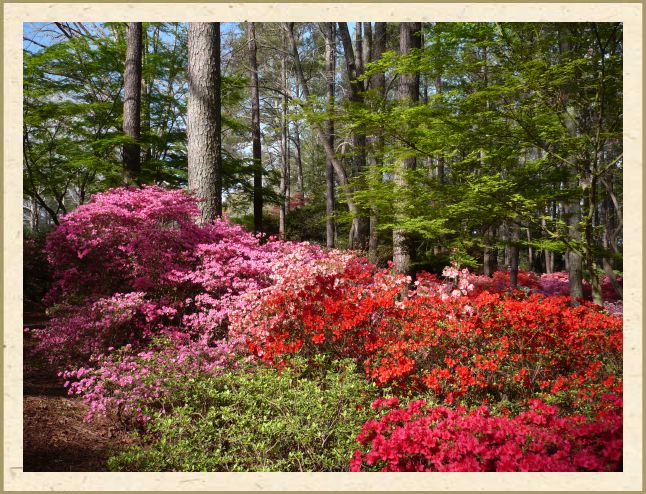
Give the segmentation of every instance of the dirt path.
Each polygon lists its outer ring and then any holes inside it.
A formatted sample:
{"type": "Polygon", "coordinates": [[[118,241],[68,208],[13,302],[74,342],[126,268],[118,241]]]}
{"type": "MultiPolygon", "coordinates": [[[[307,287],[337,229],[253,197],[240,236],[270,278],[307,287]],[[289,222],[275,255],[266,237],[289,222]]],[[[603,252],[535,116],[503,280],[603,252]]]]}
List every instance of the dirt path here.
{"type": "MultiPolygon", "coordinates": [[[[29,337],[25,337],[24,353],[23,436],[24,443],[23,464],[23,471],[107,471],[106,461],[110,456],[132,442],[124,430],[115,422],[106,418],[95,419],[91,424],[83,421],[89,407],[78,398],[69,397],[54,369],[43,359],[32,356],[29,350],[34,345],[29,337]]],[[[32,327],[38,324],[38,317],[26,315],[26,325],[32,327]]]]}

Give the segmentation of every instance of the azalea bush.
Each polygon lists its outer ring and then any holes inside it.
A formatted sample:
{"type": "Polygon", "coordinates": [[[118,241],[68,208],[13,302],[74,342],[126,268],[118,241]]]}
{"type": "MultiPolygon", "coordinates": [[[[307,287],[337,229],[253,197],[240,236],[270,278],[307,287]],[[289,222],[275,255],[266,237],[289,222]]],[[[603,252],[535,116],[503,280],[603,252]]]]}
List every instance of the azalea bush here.
{"type": "Polygon", "coordinates": [[[108,353],[96,356],[85,366],[59,373],[66,380],[64,384],[72,395],[81,395],[88,404],[89,409],[85,419],[90,422],[95,416],[113,414],[122,424],[142,428],[150,421],[152,412],[163,414],[177,406],[177,393],[183,389],[187,383],[205,376],[216,376],[237,369],[245,360],[244,340],[238,338],[222,339],[212,342],[192,339],[186,334],[183,338],[159,336],[153,339],[145,350],[137,351],[129,344],[108,353]]]}
{"type": "Polygon", "coordinates": [[[604,405],[593,420],[580,415],[559,416],[557,407],[547,405],[539,400],[531,400],[529,409],[515,416],[495,415],[484,405],[468,411],[465,407],[450,408],[429,405],[423,400],[412,401],[405,407],[400,405],[397,398],[375,400],[373,407],[381,411],[381,417],[367,421],[357,439],[363,449],[356,450],[350,463],[352,471],[459,471],[463,472],[486,471],[551,471],[555,472],[596,471],[616,471],[622,469],[622,400],[616,396],[608,395],[602,398],[604,405]]]}
{"type": "MultiPolygon", "coordinates": [[[[175,470],[345,470],[359,439],[361,447],[352,460],[352,469],[421,470],[612,470],[620,468],[622,369],[621,301],[611,297],[603,308],[582,299],[575,307],[562,292],[568,277],[562,273],[541,276],[521,271],[518,278],[519,290],[509,290],[509,272],[499,272],[488,278],[451,264],[438,275],[419,272],[415,279],[378,267],[354,253],[301,243],[262,239],[227,221],[198,223],[198,202],[186,192],[146,187],[116,189],[94,196],[90,202],[62,218],[45,243],[54,284],[45,298],[51,318],[44,328],[33,330],[37,345],[59,368],[70,394],[82,397],[89,405],[87,420],[110,413],[141,434],[141,444],[111,462],[114,469],[175,470]],[[412,403],[403,409],[394,401],[377,401],[376,412],[369,411],[373,399],[394,394],[412,403]]],[[[606,293],[611,281],[603,280],[606,293]]]]}
{"type": "Polygon", "coordinates": [[[474,404],[484,401],[513,401],[543,394],[571,409],[584,410],[589,402],[606,391],[621,390],[622,321],[588,302],[574,308],[567,297],[547,297],[519,292],[509,294],[484,292],[473,296],[471,286],[447,270],[448,283],[441,283],[433,276],[418,279],[416,290],[409,290],[410,279],[384,270],[376,271],[368,264],[358,261],[349,263],[342,271],[319,275],[294,290],[265,290],[255,304],[247,306],[244,319],[233,318],[232,326],[240,325],[250,331],[249,349],[262,360],[281,366],[292,353],[312,357],[322,352],[340,358],[351,357],[364,367],[367,377],[381,387],[393,387],[411,393],[430,389],[439,400],[451,403],[457,400],[474,404]]]}
{"type": "Polygon", "coordinates": [[[95,195],[91,202],[66,215],[47,239],[47,254],[53,270],[54,284],[47,296],[52,320],[48,327],[38,332],[39,348],[63,363],[83,362],[92,356],[127,343],[139,348],[155,334],[163,333],[180,337],[185,334],[221,336],[226,333],[226,310],[236,295],[246,290],[263,286],[269,283],[267,261],[282,254],[281,245],[263,244],[239,226],[223,221],[197,225],[198,208],[195,199],[182,191],[167,191],[157,187],[146,187],[142,189],[121,188],[95,195]]]}
{"type": "Polygon", "coordinates": [[[45,352],[51,360],[65,369],[61,373],[72,394],[81,395],[90,405],[89,420],[97,413],[116,412],[125,423],[143,423],[149,419],[142,411],[147,402],[164,411],[164,400],[175,388],[166,386],[173,379],[190,379],[202,373],[215,374],[231,368],[237,360],[247,357],[246,327],[229,336],[229,315],[246,309],[245,293],[257,293],[268,286],[295,282],[294,271],[298,266],[314,273],[339,269],[355,257],[350,253],[324,250],[312,244],[274,241],[262,242],[239,226],[219,220],[206,224],[196,223],[199,212],[195,198],[181,191],[167,191],[157,187],[145,187],[141,189],[121,188],[95,195],[90,203],[65,216],[47,239],[47,252],[54,275],[54,285],[47,297],[51,319],[45,328],[32,331],[38,340],[37,351],[45,352]]]}

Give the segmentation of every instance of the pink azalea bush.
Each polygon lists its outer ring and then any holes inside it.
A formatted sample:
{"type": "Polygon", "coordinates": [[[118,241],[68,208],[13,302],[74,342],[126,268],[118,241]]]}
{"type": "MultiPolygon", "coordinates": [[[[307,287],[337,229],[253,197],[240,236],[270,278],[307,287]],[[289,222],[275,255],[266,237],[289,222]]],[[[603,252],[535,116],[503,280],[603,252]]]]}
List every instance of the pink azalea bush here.
{"type": "Polygon", "coordinates": [[[66,379],[65,386],[69,388],[69,394],[81,395],[89,405],[89,411],[85,418],[88,422],[96,416],[115,412],[121,421],[132,425],[145,424],[151,417],[145,412],[155,409],[163,411],[172,409],[174,402],[173,396],[189,381],[205,374],[218,375],[237,368],[245,351],[244,341],[240,338],[221,339],[210,343],[203,338],[194,340],[186,335],[172,339],[165,337],[156,337],[145,350],[135,352],[130,344],[110,353],[95,356],[87,367],[64,371],[59,374],[66,379]]]}
{"type": "Polygon", "coordinates": [[[301,283],[317,273],[341,268],[355,256],[347,252],[327,251],[312,244],[272,241],[264,243],[238,225],[219,220],[205,224],[195,222],[199,212],[195,198],[183,191],[168,191],[155,186],[140,189],[120,188],[95,195],[89,203],[66,215],[47,239],[47,255],[53,270],[54,284],[47,296],[52,317],[46,328],[32,331],[38,340],[37,351],[45,351],[51,360],[68,368],[60,375],[65,377],[71,393],[82,395],[91,405],[88,419],[97,413],[117,410],[124,419],[146,420],[141,408],[146,401],[162,402],[173,393],[172,380],[189,379],[201,372],[214,373],[235,367],[237,360],[249,357],[246,345],[247,328],[238,324],[236,331],[229,334],[230,319],[236,321],[249,311],[251,302],[267,287],[301,283]]]}
{"type": "Polygon", "coordinates": [[[195,221],[199,211],[195,199],[182,191],[167,191],[157,187],[146,187],[142,189],[119,188],[94,196],[91,202],[66,215],[47,239],[47,255],[53,270],[54,284],[47,297],[53,317],[51,323],[38,333],[39,348],[63,363],[70,363],[127,343],[138,346],[157,333],[179,336],[186,334],[223,336],[226,332],[226,311],[231,299],[241,292],[269,284],[267,261],[282,254],[277,246],[260,244],[259,240],[237,225],[222,221],[199,225],[195,221]]]}

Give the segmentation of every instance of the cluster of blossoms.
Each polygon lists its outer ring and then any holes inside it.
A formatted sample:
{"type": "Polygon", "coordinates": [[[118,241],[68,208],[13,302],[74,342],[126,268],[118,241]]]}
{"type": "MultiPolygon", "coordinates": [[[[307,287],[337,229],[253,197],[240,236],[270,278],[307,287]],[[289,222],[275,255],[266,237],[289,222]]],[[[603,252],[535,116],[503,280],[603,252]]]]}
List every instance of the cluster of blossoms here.
{"type": "Polygon", "coordinates": [[[67,380],[65,384],[71,394],[81,395],[90,406],[85,420],[90,420],[95,416],[115,412],[121,421],[144,424],[151,419],[146,410],[155,409],[163,410],[172,408],[174,394],[188,380],[196,378],[205,373],[215,375],[238,368],[240,357],[244,352],[244,340],[238,338],[222,339],[211,342],[201,339],[195,340],[186,335],[172,339],[165,337],[156,337],[144,351],[133,351],[133,346],[128,344],[117,350],[110,348],[110,352],[92,358],[92,366],[64,371],[58,374],[67,380]]]}
{"type": "Polygon", "coordinates": [[[594,420],[578,415],[558,416],[556,407],[547,405],[539,400],[531,400],[529,409],[514,417],[492,415],[485,405],[469,411],[461,406],[453,410],[443,406],[429,407],[424,400],[411,401],[406,408],[400,407],[397,398],[376,400],[372,407],[387,410],[379,420],[369,420],[357,438],[366,451],[357,450],[350,464],[352,471],[377,470],[394,472],[401,471],[551,471],[556,472],[579,471],[614,471],[622,469],[622,399],[608,394],[603,399],[608,408],[599,412],[594,420]]]}
{"type": "Polygon", "coordinates": [[[483,292],[477,295],[445,297],[446,291],[431,277],[421,279],[416,290],[408,291],[409,278],[385,270],[377,271],[363,261],[349,262],[342,271],[318,275],[297,289],[283,290],[272,287],[258,294],[254,304],[249,304],[243,318],[231,318],[234,331],[246,330],[249,334],[248,349],[268,363],[282,365],[290,353],[311,356],[324,353],[340,358],[354,358],[364,367],[367,377],[379,385],[410,391],[431,390],[437,398],[449,403],[462,399],[477,400],[526,398],[538,393],[556,395],[560,392],[568,405],[576,408],[608,391],[621,390],[620,372],[622,348],[622,320],[608,314],[589,302],[573,308],[566,297],[546,297],[536,294],[508,294],[483,292]],[[598,360],[604,354],[604,365],[598,360]]]}
{"type": "Polygon", "coordinates": [[[236,359],[247,357],[246,330],[229,334],[229,318],[244,315],[250,301],[243,295],[262,293],[265,288],[277,284],[283,287],[300,282],[298,270],[309,269],[310,275],[340,268],[354,256],[338,251],[327,252],[315,245],[275,241],[264,243],[238,225],[219,220],[206,224],[196,223],[199,212],[195,198],[181,191],[169,191],[156,187],[145,187],[141,189],[121,188],[95,195],[91,202],[66,215],[47,239],[46,253],[53,270],[54,283],[47,296],[52,320],[43,328],[31,330],[38,342],[35,350],[45,352],[52,361],[68,369],[61,374],[67,379],[70,393],[82,395],[91,405],[89,417],[113,408],[127,418],[145,419],[141,403],[173,395],[169,379],[187,379],[201,372],[219,372],[235,364],[236,359]],[[91,360],[94,364],[92,370],[84,365],[91,360]]]}
{"type": "MultiPolygon", "coordinates": [[[[152,410],[172,409],[181,384],[205,373],[216,374],[233,370],[245,359],[283,368],[294,354],[315,360],[322,353],[334,359],[352,358],[377,387],[410,396],[420,392],[455,408],[428,407],[418,400],[405,409],[395,408],[379,420],[368,422],[358,440],[368,451],[354,455],[352,469],[381,468],[388,470],[601,470],[618,468],[621,448],[621,403],[611,396],[621,396],[622,324],[618,302],[604,309],[584,301],[574,308],[567,296],[557,296],[568,279],[560,273],[541,276],[521,271],[517,282],[527,290],[509,292],[509,273],[499,272],[489,279],[451,265],[439,277],[421,272],[413,285],[411,278],[377,267],[350,252],[324,249],[311,244],[276,241],[265,242],[226,220],[199,225],[196,199],[182,191],[119,188],[94,196],[92,201],[66,216],[48,238],[46,249],[55,282],[47,297],[52,317],[47,327],[35,331],[39,349],[68,369],[61,373],[71,394],[81,395],[90,405],[89,417],[115,410],[123,420],[145,425],[152,410]],[[509,413],[498,417],[481,406],[487,403],[509,413]],[[615,404],[600,411],[599,403],[615,404]]],[[[396,408],[395,400],[377,404],[396,408]]]]}

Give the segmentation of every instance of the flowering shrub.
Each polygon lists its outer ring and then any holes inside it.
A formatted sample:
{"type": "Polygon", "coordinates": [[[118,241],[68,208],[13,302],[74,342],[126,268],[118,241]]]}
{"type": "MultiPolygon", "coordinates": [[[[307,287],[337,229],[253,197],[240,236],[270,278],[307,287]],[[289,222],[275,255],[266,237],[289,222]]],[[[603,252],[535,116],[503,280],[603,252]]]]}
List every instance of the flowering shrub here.
{"type": "Polygon", "coordinates": [[[519,399],[543,393],[561,398],[565,405],[578,409],[605,391],[621,389],[622,319],[606,315],[590,302],[572,308],[567,297],[544,297],[539,295],[482,293],[476,296],[463,296],[461,290],[453,297],[438,289],[435,277],[422,278],[415,292],[406,290],[410,279],[383,271],[374,272],[372,267],[360,262],[351,262],[341,271],[317,276],[307,284],[292,290],[266,290],[242,320],[234,320],[250,331],[249,349],[265,361],[282,364],[285,357],[296,353],[312,356],[322,352],[339,357],[353,357],[363,365],[369,378],[381,386],[392,386],[410,391],[429,389],[440,399],[450,403],[460,398],[476,404],[480,400],[519,399]]]}
{"type": "Polygon", "coordinates": [[[352,471],[370,470],[395,471],[612,471],[622,470],[622,399],[610,395],[603,398],[609,403],[608,409],[602,410],[593,421],[579,415],[558,416],[556,407],[549,406],[539,400],[532,400],[530,409],[514,417],[492,415],[485,405],[469,411],[460,406],[454,410],[441,406],[428,406],[424,400],[411,401],[406,408],[399,406],[397,398],[375,400],[372,407],[387,410],[379,420],[371,420],[365,423],[357,439],[364,449],[356,451],[350,463],[352,471]]]}
{"type": "Polygon", "coordinates": [[[96,416],[115,412],[119,420],[127,424],[143,424],[148,423],[152,409],[164,412],[173,408],[176,394],[186,383],[205,375],[219,375],[237,368],[244,356],[245,348],[242,339],[225,339],[209,342],[204,338],[194,341],[186,335],[182,338],[157,337],[144,351],[133,352],[133,347],[129,344],[111,353],[94,357],[91,365],[59,373],[65,380],[70,394],[81,395],[90,406],[85,420],[90,421],[96,416]]]}
{"type": "MultiPolygon", "coordinates": [[[[548,296],[561,295],[565,296],[569,294],[569,276],[567,272],[555,272],[557,273],[544,274],[540,276],[539,287],[538,291],[548,296]]],[[[619,295],[616,293],[608,276],[602,276],[600,281],[602,292],[602,296],[605,301],[613,303],[620,299],[619,295]]],[[[586,298],[590,299],[592,295],[590,283],[585,279],[583,282],[583,293],[586,298]]],[[[617,283],[622,284],[622,278],[618,276],[617,283]]]]}
{"type": "Polygon", "coordinates": [[[124,421],[147,419],[141,410],[145,402],[163,408],[166,397],[172,393],[169,379],[190,379],[201,373],[213,374],[235,367],[237,361],[248,356],[246,342],[248,327],[228,335],[229,313],[239,316],[246,314],[249,300],[242,295],[259,293],[276,283],[283,289],[303,281],[303,275],[340,269],[353,258],[352,254],[325,250],[311,244],[271,241],[263,244],[239,226],[222,221],[199,225],[195,221],[198,211],[194,197],[179,191],[167,191],[153,186],[141,189],[119,188],[94,196],[90,203],[65,216],[47,240],[47,250],[56,282],[48,295],[52,319],[45,328],[32,331],[38,338],[37,350],[46,352],[51,360],[69,368],[61,374],[68,380],[70,393],[82,395],[90,404],[89,420],[94,414],[116,409],[124,421]]]}
{"type": "MultiPolygon", "coordinates": [[[[51,322],[36,331],[38,349],[62,367],[69,393],[82,396],[91,405],[87,419],[116,410],[120,419],[161,440],[148,451],[122,458],[122,466],[181,468],[182,453],[165,463],[166,445],[177,441],[193,459],[190,468],[236,469],[235,450],[251,455],[246,430],[265,409],[253,410],[238,425],[243,448],[206,456],[191,442],[205,437],[199,429],[186,436],[173,432],[174,420],[185,424],[196,418],[193,412],[201,405],[205,415],[229,426],[235,418],[213,406],[251,406],[251,401],[221,400],[225,386],[214,394],[186,396],[187,383],[254,387],[247,374],[272,375],[288,376],[305,361],[309,378],[321,379],[331,363],[351,359],[364,375],[352,374],[352,380],[362,381],[361,392],[423,395],[456,408],[432,408],[418,402],[365,425],[361,443],[371,450],[356,455],[352,468],[419,469],[614,469],[617,465],[617,430],[621,430],[620,403],[603,397],[621,394],[622,323],[620,302],[606,302],[605,309],[584,301],[574,308],[568,296],[556,296],[568,282],[562,273],[539,277],[533,273],[519,272],[521,291],[509,292],[509,273],[499,272],[489,279],[449,265],[440,277],[421,272],[413,285],[411,278],[381,269],[348,251],[328,250],[305,243],[261,240],[226,220],[198,225],[196,199],[183,192],[147,187],[140,189],[121,188],[95,195],[90,203],[65,216],[46,241],[54,283],[47,297],[51,322]],[[472,447],[490,449],[488,455],[463,453],[472,447]],[[502,416],[474,407],[488,404],[502,416]],[[448,451],[456,441],[464,446],[448,451]]],[[[305,464],[309,460],[298,456],[284,464],[272,457],[270,469],[305,464]]],[[[328,385],[320,382],[300,398],[305,402],[328,385]]],[[[281,416],[271,427],[293,432],[281,416]]],[[[326,468],[337,468],[343,444],[326,468]]],[[[225,438],[210,429],[210,437],[225,438]]],[[[246,465],[258,466],[250,456],[246,465]]]]}
{"type": "Polygon", "coordinates": [[[232,298],[246,290],[262,287],[269,283],[268,261],[281,254],[281,248],[270,244],[260,245],[259,240],[238,226],[222,221],[199,225],[195,221],[198,211],[195,199],[182,191],[166,191],[157,187],[146,187],[142,189],[121,188],[95,195],[90,203],[82,206],[63,218],[59,227],[50,234],[47,241],[48,257],[53,269],[54,285],[47,297],[49,304],[54,303],[52,321],[46,328],[37,332],[40,342],[39,348],[64,363],[87,360],[90,356],[127,343],[137,347],[154,335],[161,333],[179,337],[184,334],[222,336],[226,333],[226,312],[232,298]]]}

